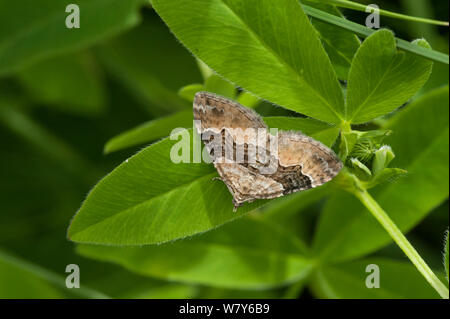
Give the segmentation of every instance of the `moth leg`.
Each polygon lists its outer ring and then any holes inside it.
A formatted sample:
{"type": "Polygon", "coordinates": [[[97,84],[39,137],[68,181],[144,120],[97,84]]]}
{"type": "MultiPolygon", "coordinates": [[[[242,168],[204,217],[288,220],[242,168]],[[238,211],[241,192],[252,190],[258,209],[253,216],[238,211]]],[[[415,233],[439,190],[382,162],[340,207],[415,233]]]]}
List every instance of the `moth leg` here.
{"type": "Polygon", "coordinates": [[[214,181],[219,180],[219,181],[223,181],[224,180],[220,177],[216,176],[217,177],[214,177],[210,180],[214,181]]]}
{"type": "Polygon", "coordinates": [[[234,207],[233,208],[233,212],[236,212],[238,208],[242,206],[243,204],[243,202],[239,202],[237,201],[233,198],[232,202],[234,207]]]}

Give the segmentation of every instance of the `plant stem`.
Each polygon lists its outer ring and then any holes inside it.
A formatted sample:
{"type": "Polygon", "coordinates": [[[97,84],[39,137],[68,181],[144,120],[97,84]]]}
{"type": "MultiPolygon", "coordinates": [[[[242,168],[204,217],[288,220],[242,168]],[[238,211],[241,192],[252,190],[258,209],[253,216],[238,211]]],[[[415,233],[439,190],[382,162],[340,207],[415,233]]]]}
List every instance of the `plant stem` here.
{"type": "Polygon", "coordinates": [[[449,299],[449,290],[437,277],[411,244],[409,242],[400,230],[379,205],[365,189],[357,189],[353,191],[355,195],[365,206],[380,223],[389,234],[391,237],[403,251],[410,260],[430,284],[439,294],[444,299],[449,299]]]}
{"type": "Polygon", "coordinates": [[[352,130],[350,122],[344,121],[341,124],[341,128],[342,132],[348,133],[352,132],[352,130]]]}
{"type": "MultiPolygon", "coordinates": [[[[445,26],[449,26],[449,22],[417,17],[407,15],[393,12],[387,10],[379,9],[378,12],[382,15],[389,17],[410,21],[418,22],[436,25],[445,26]]],[[[340,7],[366,12],[367,7],[366,5],[346,0],[321,0],[318,2],[323,2],[340,7]]]]}
{"type": "MultiPolygon", "coordinates": [[[[375,30],[359,24],[314,8],[306,5],[302,4],[302,8],[306,14],[314,18],[352,32],[363,37],[367,37],[377,31],[375,30]]],[[[449,64],[449,55],[427,48],[422,47],[402,39],[396,37],[395,39],[398,48],[440,63],[449,64]]]]}

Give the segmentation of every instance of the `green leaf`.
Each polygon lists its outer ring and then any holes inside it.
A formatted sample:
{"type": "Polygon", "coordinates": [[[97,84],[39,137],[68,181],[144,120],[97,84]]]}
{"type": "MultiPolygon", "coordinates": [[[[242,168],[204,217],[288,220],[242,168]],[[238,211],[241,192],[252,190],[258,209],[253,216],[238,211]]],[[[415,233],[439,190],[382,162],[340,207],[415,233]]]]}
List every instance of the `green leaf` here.
{"type": "Polygon", "coordinates": [[[396,168],[384,168],[384,169],[376,174],[370,181],[362,183],[366,189],[368,189],[372,188],[380,184],[387,182],[391,182],[391,183],[395,182],[398,178],[407,174],[407,171],[402,169],[396,168]]]}
{"type": "Polygon", "coordinates": [[[95,52],[108,71],[134,95],[148,113],[155,116],[159,116],[185,109],[190,108],[192,104],[187,102],[177,94],[179,88],[189,83],[201,83],[202,79],[195,60],[170,33],[168,29],[154,12],[150,11],[139,26],[119,36],[96,48],[95,52]]]}
{"type": "Polygon", "coordinates": [[[178,95],[183,98],[189,102],[193,102],[194,98],[196,93],[200,91],[204,91],[205,89],[203,84],[191,84],[189,85],[184,86],[178,91],[178,95]]]}
{"type": "Polygon", "coordinates": [[[448,129],[449,123],[448,116],[449,112],[448,108],[449,102],[449,86],[447,85],[431,91],[423,95],[405,108],[395,116],[385,123],[385,128],[392,130],[394,133],[387,137],[383,143],[390,145],[396,156],[389,165],[393,166],[406,168],[413,159],[422,153],[421,152],[432,146],[434,140],[448,129]]]}
{"type": "Polygon", "coordinates": [[[366,165],[371,166],[375,153],[384,147],[380,143],[393,132],[386,130],[371,130],[369,131],[360,131],[342,132],[341,135],[342,142],[341,147],[341,154],[343,155],[342,160],[348,156],[356,158],[366,165]]]}
{"type": "MultiPolygon", "coordinates": [[[[396,182],[377,189],[373,189],[374,198],[403,232],[408,231],[430,212],[447,198],[449,193],[449,169],[448,165],[449,155],[448,106],[448,87],[444,87],[424,95],[395,116],[387,123],[386,128],[395,132],[384,140],[397,153],[391,165],[404,168],[408,171],[407,175],[396,182]]],[[[336,261],[346,260],[367,254],[390,243],[391,239],[385,231],[355,197],[341,192],[331,198],[327,203],[321,216],[315,240],[315,249],[324,259],[336,261]]]]}
{"type": "Polygon", "coordinates": [[[37,6],[34,0],[11,1],[0,0],[0,75],[5,75],[42,58],[83,48],[118,33],[135,25],[139,22],[138,8],[144,2],[140,0],[132,0],[128,1],[118,0],[79,0],[75,3],[80,7],[80,29],[70,29],[66,27],[65,21],[69,13],[65,12],[67,5],[74,2],[67,0],[41,0],[37,6]]]}
{"type": "Polygon", "coordinates": [[[86,115],[96,115],[104,111],[106,106],[105,95],[103,83],[97,66],[89,53],[58,56],[44,60],[20,71],[17,78],[34,102],[46,105],[65,112],[86,115]]]}
{"type": "Polygon", "coordinates": [[[339,145],[339,156],[343,162],[344,162],[351,153],[355,145],[358,140],[358,133],[354,131],[350,131],[352,132],[344,132],[340,135],[341,139],[341,143],[339,145]]]}
{"type": "Polygon", "coordinates": [[[261,100],[257,97],[250,93],[250,92],[245,91],[240,94],[239,95],[237,100],[240,104],[245,106],[249,108],[256,108],[261,102],[261,100]]]}
{"type": "Polygon", "coordinates": [[[383,258],[371,258],[329,266],[325,266],[317,272],[313,278],[312,286],[315,295],[320,298],[343,299],[425,299],[431,298],[436,300],[439,296],[428,283],[412,265],[406,262],[397,261],[383,258]],[[373,269],[365,269],[369,265],[374,265],[378,266],[379,272],[379,288],[368,288],[366,285],[366,280],[371,281],[371,277],[366,278],[374,274],[373,269]]]}
{"type": "MultiPolygon", "coordinates": [[[[173,129],[178,128],[188,128],[192,126],[192,110],[186,110],[164,117],[149,121],[140,125],[113,138],[106,143],[104,152],[109,153],[129,147],[151,142],[160,138],[168,136],[173,129]]],[[[329,125],[325,123],[310,119],[281,117],[266,117],[264,119],[269,126],[285,130],[298,130],[302,131],[306,134],[312,136],[326,145],[330,146],[335,140],[340,130],[334,126],[329,125]]]]}
{"type": "Polygon", "coordinates": [[[361,180],[365,180],[369,179],[372,175],[372,174],[369,168],[362,163],[356,158],[350,158],[350,162],[352,166],[353,170],[352,170],[361,180]]]}
{"type": "MultiPolygon", "coordinates": [[[[339,78],[345,80],[347,79],[348,73],[354,56],[360,45],[360,41],[354,33],[337,27],[331,24],[327,23],[313,17],[311,21],[316,30],[320,33],[320,37],[324,47],[339,78]]],[[[344,19],[340,11],[336,7],[325,4],[306,1],[301,1],[304,3],[312,7],[344,19]]]]}
{"type": "Polygon", "coordinates": [[[171,131],[176,128],[186,128],[192,126],[193,116],[191,110],[185,110],[165,117],[161,117],[144,123],[132,129],[122,133],[114,137],[107,142],[104,148],[104,153],[109,153],[133,146],[151,142],[164,137],[169,136],[171,131]]]}
{"type": "Polygon", "coordinates": [[[380,149],[376,151],[373,159],[372,170],[375,175],[379,173],[384,170],[395,157],[394,153],[392,151],[391,147],[385,145],[380,148],[380,149]]]}
{"type": "Polygon", "coordinates": [[[447,279],[447,283],[449,280],[449,231],[447,230],[445,237],[444,256],[444,264],[445,272],[447,279]]]}
{"type": "MultiPolygon", "coordinates": [[[[76,242],[99,243],[125,245],[158,243],[173,240],[208,230],[238,217],[266,202],[261,200],[245,205],[236,213],[232,212],[232,197],[223,182],[211,180],[217,174],[213,166],[203,163],[173,163],[170,158],[171,149],[177,142],[169,138],[148,147],[124,162],[95,186],[74,218],[69,229],[69,238],[76,242]]],[[[313,137],[331,144],[338,134],[338,130],[315,120],[296,118],[292,121],[288,119],[275,118],[267,121],[269,125],[277,124],[282,129],[288,124],[307,132],[313,137]],[[323,134],[325,130],[330,130],[332,134],[323,134]]],[[[193,162],[192,152],[194,148],[190,143],[189,158],[193,162]]],[[[188,133],[191,142],[193,133],[188,133]]]]}
{"type": "MultiPolygon", "coordinates": [[[[387,30],[379,30],[365,40],[355,55],[349,74],[347,96],[347,104],[346,119],[352,123],[363,123],[391,112],[406,102],[425,84],[431,72],[433,62],[410,53],[398,52],[393,34],[387,30]]],[[[429,48],[428,43],[423,39],[412,42],[418,46],[429,48]]]]}
{"type": "Polygon", "coordinates": [[[216,74],[211,74],[205,82],[205,90],[211,92],[215,93],[221,96],[234,100],[236,96],[236,89],[234,85],[223,78],[216,74]]]}
{"type": "Polygon", "coordinates": [[[219,229],[193,238],[161,245],[153,245],[141,247],[120,247],[85,245],[78,246],[78,250],[82,255],[104,261],[108,261],[120,264],[130,270],[140,274],[168,280],[209,285],[228,288],[255,289],[267,288],[298,280],[308,275],[312,266],[298,241],[293,237],[267,223],[251,219],[242,219],[237,222],[230,223],[219,229]]]}
{"type": "Polygon", "coordinates": [[[206,81],[210,76],[214,74],[214,71],[210,68],[201,60],[197,58],[196,59],[197,65],[200,72],[204,81],[206,81]]]}
{"type": "Polygon", "coordinates": [[[326,184],[319,187],[312,189],[295,193],[293,194],[271,202],[259,209],[262,212],[257,216],[271,223],[275,223],[281,227],[287,232],[290,232],[305,242],[310,242],[316,218],[315,219],[317,211],[313,209],[313,205],[317,203],[330,193],[330,184],[326,184]]]}
{"type": "MultiPolygon", "coordinates": [[[[90,193],[71,223],[68,234],[70,239],[77,242],[123,245],[136,245],[166,242],[209,230],[237,218],[262,205],[265,201],[260,200],[239,208],[237,214],[233,212],[232,196],[223,182],[211,180],[218,174],[213,166],[205,163],[193,163],[192,145],[186,153],[191,163],[173,163],[170,157],[172,147],[177,147],[181,142],[167,138],[150,146],[128,159],[98,183],[90,193]]],[[[182,136],[192,141],[192,130],[183,132],[182,136]]]]}
{"type": "Polygon", "coordinates": [[[153,0],[151,4],[177,37],[189,50],[219,74],[248,91],[259,97],[281,105],[287,108],[321,120],[333,123],[340,123],[344,110],[343,94],[329,59],[322,46],[316,31],[296,0],[282,0],[278,1],[262,0],[195,0],[187,2],[182,0],[153,0]]]}

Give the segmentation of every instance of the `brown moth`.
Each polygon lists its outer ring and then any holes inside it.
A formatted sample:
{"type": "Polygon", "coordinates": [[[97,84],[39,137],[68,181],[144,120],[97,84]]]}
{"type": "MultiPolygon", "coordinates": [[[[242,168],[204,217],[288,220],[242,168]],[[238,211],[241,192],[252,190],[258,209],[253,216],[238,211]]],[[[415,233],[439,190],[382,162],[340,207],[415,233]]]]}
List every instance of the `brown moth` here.
{"type": "Polygon", "coordinates": [[[315,140],[299,132],[291,131],[278,131],[277,135],[271,135],[267,126],[259,115],[254,111],[226,98],[207,92],[198,92],[195,96],[193,107],[195,125],[220,176],[233,196],[234,211],[245,202],[251,202],[257,199],[268,199],[278,197],[295,192],[308,189],[324,184],[336,176],[342,167],[342,163],[332,150],[315,140]]]}

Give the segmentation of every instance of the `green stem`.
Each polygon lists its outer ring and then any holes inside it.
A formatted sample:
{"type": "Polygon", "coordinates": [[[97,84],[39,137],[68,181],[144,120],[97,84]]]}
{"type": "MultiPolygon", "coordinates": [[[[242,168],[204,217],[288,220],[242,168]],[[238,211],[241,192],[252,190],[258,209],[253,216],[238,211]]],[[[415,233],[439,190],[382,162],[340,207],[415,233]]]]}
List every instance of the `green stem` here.
{"type": "Polygon", "coordinates": [[[342,132],[348,133],[352,132],[352,130],[350,122],[344,121],[341,124],[341,128],[342,132]]]}
{"type": "MultiPolygon", "coordinates": [[[[377,31],[375,30],[359,24],[317,9],[302,4],[302,8],[306,14],[314,18],[354,33],[363,37],[367,37],[377,31]]],[[[440,63],[449,64],[449,55],[427,48],[419,46],[415,44],[396,37],[395,39],[398,48],[440,63]]]]}
{"type": "MultiPolygon", "coordinates": [[[[449,22],[430,19],[426,18],[416,17],[398,13],[393,12],[382,9],[378,9],[378,12],[382,15],[393,18],[405,20],[436,25],[445,26],[449,26],[449,22]]],[[[340,7],[366,12],[367,6],[362,4],[346,0],[320,0],[317,2],[323,2],[340,7]]]]}
{"type": "Polygon", "coordinates": [[[437,277],[411,244],[409,242],[400,230],[379,205],[366,190],[360,189],[354,191],[355,196],[359,199],[378,221],[390,235],[391,237],[403,251],[418,270],[443,299],[449,299],[449,290],[437,277]]]}

